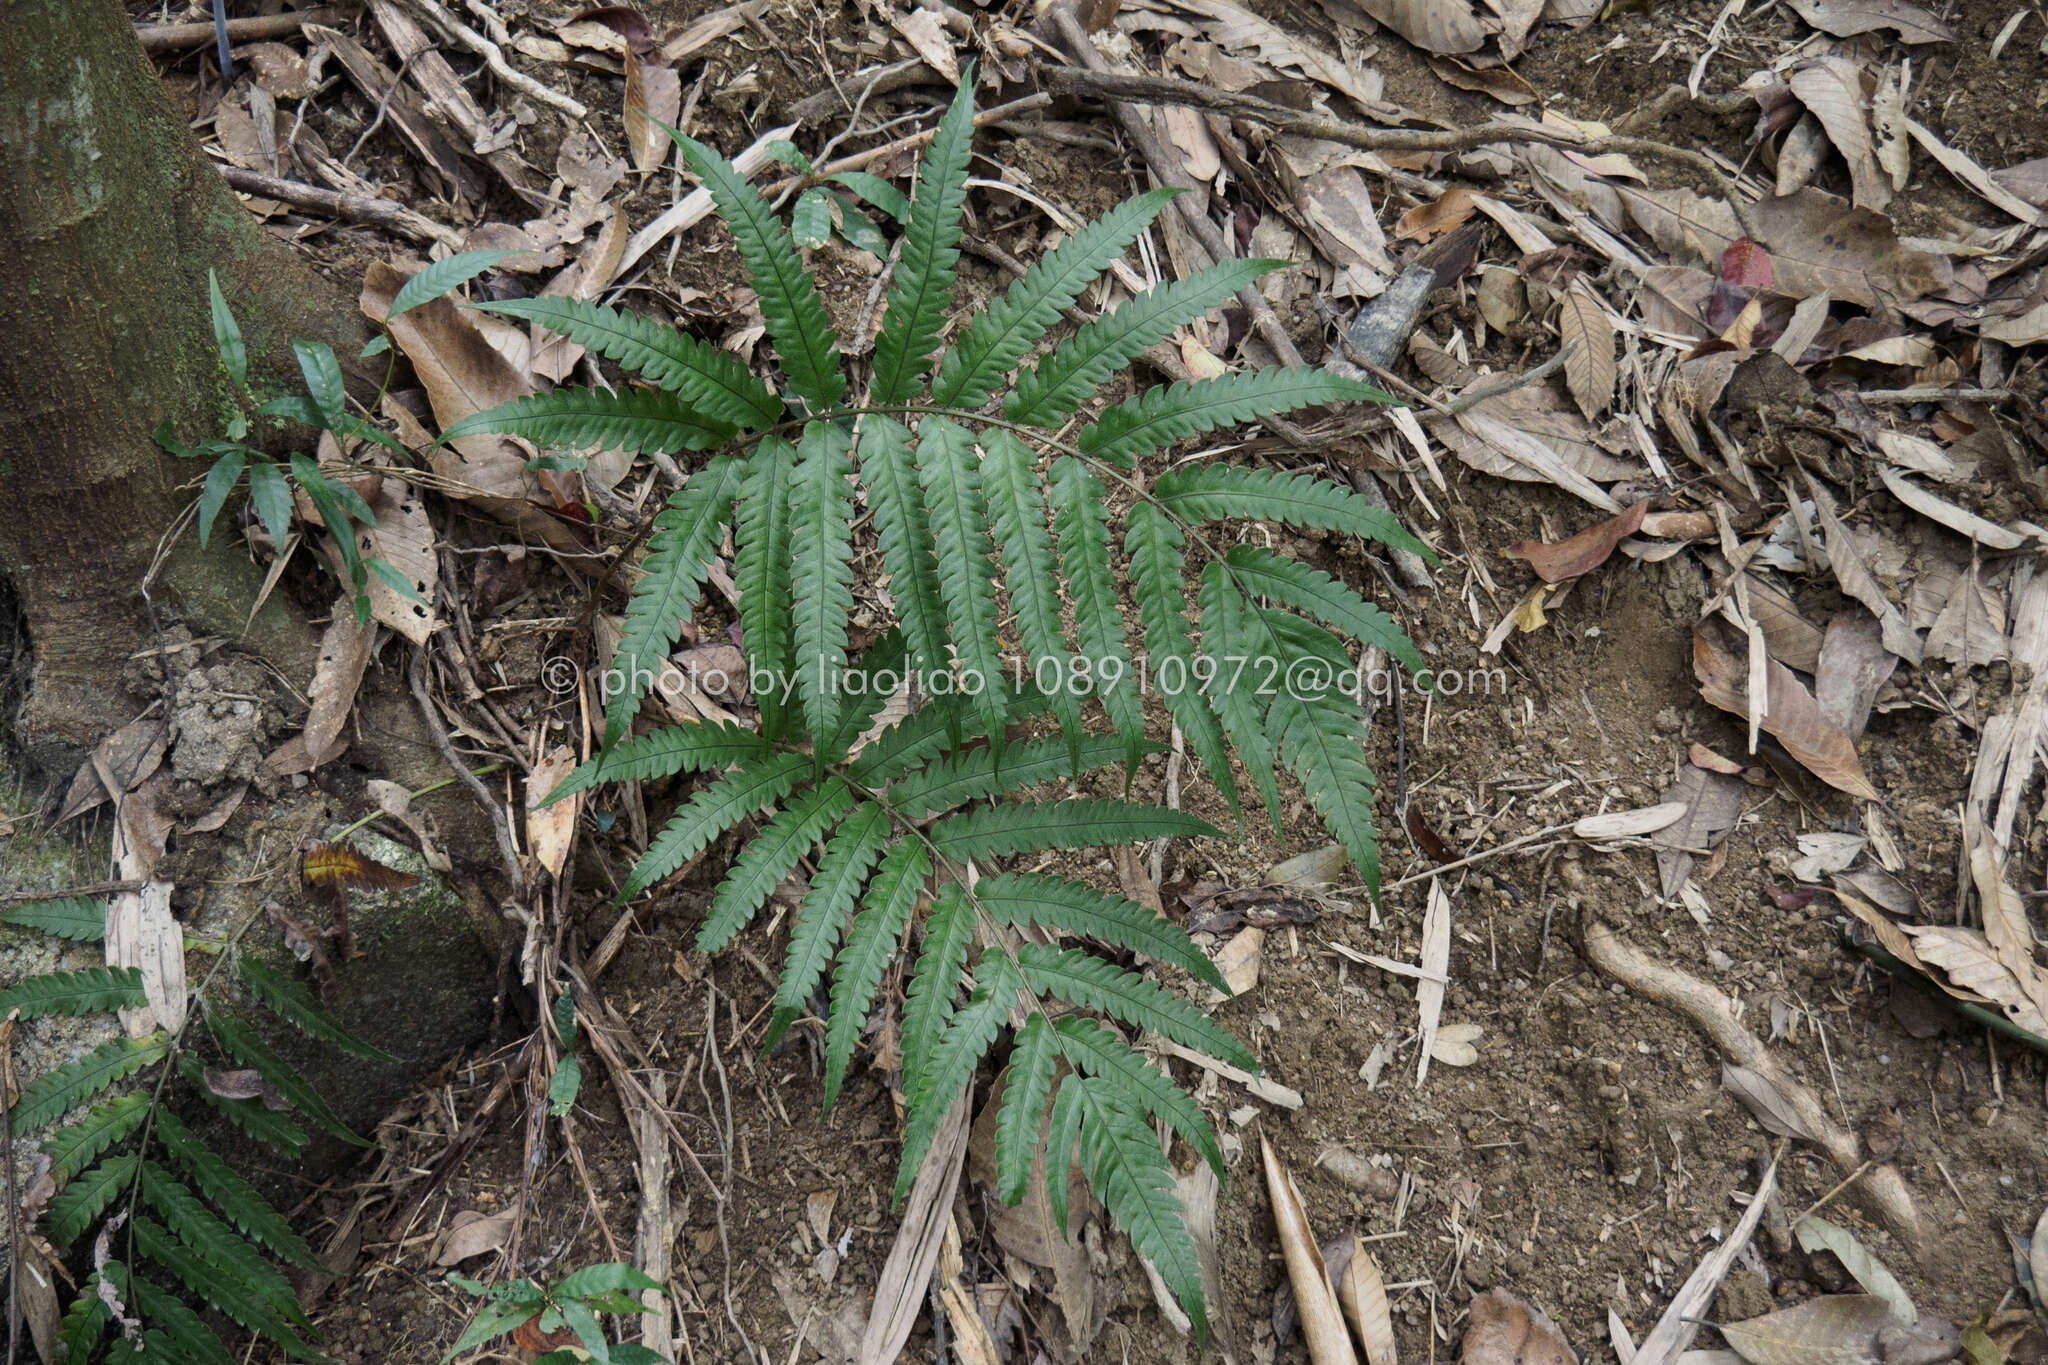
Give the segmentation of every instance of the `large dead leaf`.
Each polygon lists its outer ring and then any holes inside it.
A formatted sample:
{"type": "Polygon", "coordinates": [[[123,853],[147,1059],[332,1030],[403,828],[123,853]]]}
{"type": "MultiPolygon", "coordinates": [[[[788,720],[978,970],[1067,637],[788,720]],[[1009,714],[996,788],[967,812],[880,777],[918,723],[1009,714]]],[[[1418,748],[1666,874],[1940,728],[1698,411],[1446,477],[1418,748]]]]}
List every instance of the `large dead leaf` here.
{"type": "Polygon", "coordinates": [[[1357,1365],[1337,1299],[1297,1187],[1268,1142],[1262,1136],[1261,1151],[1265,1178],[1290,1282],[1312,1365],[1357,1365]]]}
{"type": "Polygon", "coordinates": [[[315,674],[308,690],[310,706],[302,736],[306,754],[315,765],[332,757],[368,663],[375,630],[373,623],[357,624],[350,595],[344,592],[331,607],[331,620],[321,640],[315,674]]]}
{"type": "Polygon", "coordinates": [[[1359,7],[1373,18],[1424,51],[1437,54],[1473,52],[1483,45],[1491,31],[1481,20],[1467,0],[1357,0],[1359,7]]]}
{"type": "Polygon", "coordinates": [[[1572,348],[1564,363],[1568,388],[1589,422],[1611,403],[1616,391],[1615,328],[1608,314],[1582,278],[1563,294],[1559,319],[1560,343],[1572,348]]]}
{"type": "Polygon", "coordinates": [[[526,791],[526,830],[528,845],[536,862],[553,878],[559,878],[572,846],[578,814],[584,797],[580,792],[570,799],[541,809],[542,803],[576,765],[575,751],[568,745],[560,745],[535,766],[528,779],[526,791]]]}
{"type": "Polygon", "coordinates": [[[1763,1128],[1777,1136],[1795,1138],[1811,1142],[1819,1140],[1819,1135],[1805,1121],[1798,1110],[1770,1078],[1754,1070],[1731,1063],[1724,1063],[1723,1086],[1740,1099],[1763,1128]]]}
{"type": "Polygon", "coordinates": [[[1506,553],[1509,557],[1525,560],[1538,576],[1547,582],[1558,582],[1583,575],[1605,563],[1621,540],[1638,532],[1649,507],[1648,500],[1633,505],[1618,515],[1584,530],[1561,542],[1522,541],[1508,547],[1506,553]]]}
{"type": "Polygon", "coordinates": [[[638,57],[629,45],[624,62],[626,74],[623,119],[633,167],[644,175],[659,169],[667,157],[671,143],[664,125],[675,126],[680,111],[682,95],[679,75],[670,65],[638,57]]]}
{"type": "Polygon", "coordinates": [[[1843,591],[1869,609],[1878,619],[1884,645],[1909,663],[1918,664],[1925,652],[1919,638],[1867,565],[1853,536],[1838,517],[1832,495],[1809,474],[1806,480],[1828,556],[1829,565],[1843,591]]]}
{"type": "MultiPolygon", "coordinates": [[[[1851,208],[1834,197],[1809,188],[1784,197],[1768,197],[1748,206],[1748,213],[1775,268],[1777,291],[1798,299],[1823,294],[1869,308],[1881,297],[1894,303],[1946,289],[1953,275],[1948,258],[1902,246],[1889,220],[1881,214],[1851,208]]],[[[1614,186],[1631,212],[1667,254],[1713,266],[1728,247],[1744,235],[1726,203],[1688,190],[1652,191],[1618,183],[1614,186]]]]}
{"type": "Polygon", "coordinates": [[[1886,28],[1895,29],[1907,43],[1952,42],[1955,35],[1949,25],[1912,0],[1788,0],[1788,5],[1812,26],[1837,37],[1850,37],[1886,28]]]}
{"type": "Polygon", "coordinates": [[[1556,1323],[1548,1315],[1509,1291],[1496,1288],[1476,1297],[1470,1306],[1468,1325],[1460,1357],[1461,1365],[1574,1365],[1578,1357],[1556,1323]]]}
{"type": "Polygon", "coordinates": [[[366,587],[373,619],[416,644],[424,644],[440,622],[433,607],[439,582],[439,567],[432,526],[420,495],[410,484],[387,479],[370,505],[377,518],[374,530],[358,529],[358,545],[364,559],[382,558],[412,589],[410,594],[400,592],[379,573],[369,574],[366,587]]]}
{"type": "Polygon", "coordinates": [[[1882,1359],[1877,1336],[1893,1319],[1883,1300],[1873,1295],[1831,1295],[1814,1299],[1795,1307],[1719,1327],[1723,1336],[1750,1365],[1875,1365],[1882,1359]]]}
{"type": "MultiPolygon", "coordinates": [[[[1866,777],[1849,733],[1828,718],[1807,689],[1791,671],[1774,660],[1766,659],[1766,698],[1761,724],[1812,774],[1837,789],[1866,800],[1877,800],[1879,796],[1866,777]]],[[[1698,627],[1694,636],[1694,668],[1703,699],[1722,710],[1744,717],[1750,716],[1748,667],[1744,661],[1713,638],[1715,621],[1698,627]]]]}
{"type": "Polygon", "coordinates": [[[2048,1018],[2035,1003],[2031,992],[2006,965],[1980,931],[1949,925],[1898,926],[1911,940],[1919,961],[1944,973],[1953,994],[1996,1005],[2014,1024],[2039,1036],[2048,1037],[2048,1018]]]}
{"type": "Polygon", "coordinates": [[[1863,66],[1844,57],[1830,56],[1810,60],[1792,72],[1788,82],[1791,90],[1819,122],[1830,140],[1847,163],[1851,174],[1853,201],[1858,208],[1881,211],[1891,199],[1892,185],[1877,163],[1870,123],[1863,66]]]}
{"type": "MultiPolygon", "coordinates": [[[[1369,114],[1382,107],[1383,83],[1374,70],[1344,62],[1229,0],[1171,0],[1177,8],[1208,19],[1206,36],[1220,47],[1239,53],[1254,52],[1259,60],[1277,68],[1293,69],[1345,95],[1369,114]]],[[[1463,5],[1467,0],[1452,0],[1454,4],[1463,5]]]]}
{"type": "Polygon", "coordinates": [[[1879,625],[1866,611],[1852,607],[1836,615],[1830,622],[1818,658],[1815,675],[1815,698],[1823,713],[1855,739],[1862,735],[1878,692],[1897,667],[1898,657],[1883,646],[1879,625]]]}

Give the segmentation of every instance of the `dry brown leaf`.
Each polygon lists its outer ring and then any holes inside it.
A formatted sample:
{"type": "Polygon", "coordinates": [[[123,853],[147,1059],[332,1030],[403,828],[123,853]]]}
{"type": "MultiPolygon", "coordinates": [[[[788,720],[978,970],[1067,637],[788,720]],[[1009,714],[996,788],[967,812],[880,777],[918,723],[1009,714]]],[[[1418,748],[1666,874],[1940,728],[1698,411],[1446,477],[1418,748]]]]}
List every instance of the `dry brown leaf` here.
{"type": "Polygon", "coordinates": [[[960,78],[960,69],[952,40],[948,37],[936,12],[927,8],[919,8],[906,15],[889,13],[889,21],[917,55],[942,76],[947,83],[958,86],[960,78]]]}
{"type": "Polygon", "coordinates": [[[401,593],[377,573],[369,574],[365,590],[370,601],[372,619],[416,644],[424,644],[440,623],[434,607],[439,580],[439,566],[432,526],[418,491],[410,484],[388,479],[370,505],[377,518],[374,529],[357,528],[358,547],[364,559],[381,558],[409,583],[417,597],[401,593]]]}
{"type": "Polygon", "coordinates": [[[2016,1026],[2048,1038],[2048,1016],[2036,1005],[2029,990],[2013,975],[1981,932],[1967,928],[1942,925],[1904,925],[1899,927],[1911,940],[1919,960],[1945,974],[1951,994],[1997,1005],[2016,1026]]]}
{"type": "Polygon", "coordinates": [[[1669,801],[1650,806],[1587,817],[1574,823],[1571,831],[1576,838],[1592,840],[1648,835],[1667,828],[1685,817],[1693,807],[1686,801],[1669,801]]]}
{"type": "Polygon", "coordinates": [[[1879,619],[1884,645],[1909,663],[1918,665],[1925,651],[1920,640],[1864,562],[1851,535],[1837,515],[1832,495],[1808,474],[1806,482],[1813,501],[1831,569],[1844,592],[1870,610],[1879,619]]]}
{"type": "MultiPolygon", "coordinates": [[[[1372,69],[1344,62],[1230,0],[1172,0],[1176,8],[1199,15],[1210,21],[1205,36],[1221,47],[1238,53],[1253,52],[1260,61],[1277,68],[1290,68],[1345,95],[1369,113],[1382,108],[1383,82],[1372,69]]],[[[1412,0],[1418,4],[1428,4],[1430,0],[1412,0]]]]}
{"type": "Polygon", "coordinates": [[[1358,6],[1370,16],[1425,52],[1438,54],[1474,52],[1485,43],[1490,31],[1467,0],[1357,0],[1358,6]]]}
{"type": "Polygon", "coordinates": [[[1955,37],[1953,31],[1946,23],[1912,0],[1788,0],[1788,5],[1812,26],[1837,37],[1851,37],[1886,28],[1895,29],[1907,43],[1949,42],[1955,37]]]}
{"type": "Polygon", "coordinates": [[[374,622],[357,623],[350,594],[342,593],[331,609],[331,621],[322,635],[315,674],[308,689],[310,707],[301,738],[313,766],[332,757],[368,664],[375,629],[374,622]]]}
{"type": "Polygon", "coordinates": [[[525,826],[528,846],[536,862],[553,878],[559,878],[573,844],[577,818],[583,799],[582,793],[542,809],[540,805],[576,765],[575,751],[566,744],[557,747],[535,766],[527,781],[525,826]]]}
{"type": "Polygon", "coordinates": [[[474,1256],[502,1249],[509,1241],[516,1218],[516,1211],[509,1209],[486,1216],[474,1210],[462,1210],[452,1216],[435,1249],[433,1262],[439,1267],[450,1267],[474,1256]]]}
{"type": "Polygon", "coordinates": [[[940,1253],[945,1228],[951,1224],[952,1207],[968,1146],[968,1095],[964,1090],[954,1101],[925,1156],[904,1206],[899,1231],[874,1286],[872,1308],[858,1347],[857,1365],[887,1365],[898,1357],[924,1305],[934,1266],[940,1253]]]}
{"type": "Polygon", "coordinates": [[[387,867],[345,845],[321,840],[309,840],[303,845],[301,871],[303,880],[309,884],[347,888],[352,887],[377,890],[403,890],[416,884],[418,878],[413,874],[387,867]]]}
{"type": "Polygon", "coordinates": [[[1809,110],[1799,118],[1780,144],[1775,179],[1775,192],[1782,197],[1807,186],[1826,159],[1830,145],[1824,128],[1817,116],[1809,110]]]}
{"type": "Polygon", "coordinates": [[[1796,1107],[1789,1103],[1775,1084],[1759,1072],[1731,1063],[1724,1063],[1723,1086],[1737,1096],[1766,1130],[1778,1136],[1817,1141],[1819,1136],[1805,1123],[1796,1107]]]}
{"type": "Polygon", "coordinates": [[[1168,106],[1158,109],[1159,129],[1164,138],[1180,152],[1186,174],[1196,182],[1212,181],[1222,166],[1220,149],[1199,111],[1179,106],[1168,106]]]}
{"type": "Polygon", "coordinates": [[[1904,123],[1905,131],[1955,177],[1991,204],[2024,223],[2035,224],[2041,222],[2041,214],[2033,205],[1998,182],[1980,164],[1963,152],[1947,145],[1930,130],[1908,117],[1904,123]]]}
{"type": "Polygon", "coordinates": [[[1719,1327],[1723,1336],[1750,1365],[1877,1365],[1882,1358],[1877,1336],[1893,1319],[1883,1300],[1873,1295],[1832,1295],[1816,1298],[1798,1306],[1719,1327]]]}
{"type": "Polygon", "coordinates": [[[1968,820],[1964,832],[1971,878],[1979,897],[1979,906],[1988,945],[2013,975],[2039,1012],[2048,1016],[2048,977],[2035,964],[2033,956],[2033,934],[2024,900],[2006,877],[2002,860],[1989,838],[1973,818],[1968,820]]]}
{"type": "Polygon", "coordinates": [[[1419,962],[1421,977],[1416,988],[1419,1016],[1420,1054],[1415,1085],[1419,1089],[1427,1077],[1434,1039],[1438,1030],[1447,988],[1453,908],[1438,879],[1432,876],[1422,932],[1422,943],[1419,962]]]}
{"type": "Polygon", "coordinates": [[[1431,70],[1442,80],[1456,87],[1488,95],[1511,108],[1538,102],[1542,96],[1521,77],[1507,66],[1478,69],[1450,57],[1431,55],[1427,59],[1431,70]]]}
{"type": "Polygon", "coordinates": [[[1742,1218],[1725,1239],[1689,1275],[1635,1354],[1636,1365],[1675,1365],[1685,1354],[1729,1269],[1748,1246],[1756,1228],[1766,1211],[1776,1207],[1777,1163],[1775,1159],[1763,1175],[1742,1218]]]}
{"type": "Polygon", "coordinates": [[[241,48],[236,54],[247,64],[253,81],[274,96],[283,99],[301,99],[312,92],[313,84],[309,79],[306,59],[291,48],[278,42],[261,42],[241,48]]]}
{"type": "Polygon", "coordinates": [[[633,168],[644,175],[658,170],[666,159],[672,144],[664,125],[676,125],[682,101],[680,77],[670,65],[642,59],[629,46],[625,59],[625,88],[623,118],[633,168]]]}
{"type": "Polygon", "coordinates": [[[1883,646],[1880,629],[1874,618],[1859,608],[1848,608],[1830,620],[1815,669],[1815,699],[1823,714],[1845,731],[1852,740],[1862,736],[1878,692],[1895,670],[1899,658],[1883,646]]]}
{"type": "Polygon", "coordinates": [[[1740,778],[1689,763],[1681,769],[1675,783],[1661,795],[1665,802],[1685,802],[1688,814],[1650,837],[1658,851],[1661,893],[1667,900],[1678,896],[1690,877],[1696,858],[1695,850],[1715,850],[1741,817],[1747,786],[1740,778]]]}
{"type": "Polygon", "coordinates": [[[1793,71],[1788,82],[1791,91],[1821,123],[1830,141],[1847,162],[1851,174],[1853,203],[1859,208],[1880,211],[1889,203],[1893,189],[1876,161],[1867,105],[1863,66],[1845,57],[1829,56],[1810,60],[1793,71]]]}
{"type": "Polygon", "coordinates": [[[1460,1357],[1461,1365],[1574,1365],[1578,1357],[1560,1329],[1548,1315],[1507,1290],[1494,1288],[1476,1297],[1470,1305],[1468,1325],[1460,1357]]]}
{"type": "Polygon", "coordinates": [[[1562,295],[1559,325],[1561,345],[1573,348],[1565,363],[1567,387],[1589,421],[1595,419],[1614,399],[1617,380],[1615,353],[1616,334],[1611,318],[1582,278],[1562,295]]]}
{"type": "Polygon", "coordinates": [[[1580,576],[1604,564],[1620,542],[1640,529],[1650,504],[1644,500],[1633,505],[1618,515],[1584,530],[1561,542],[1522,541],[1510,546],[1505,552],[1509,557],[1524,560],[1542,580],[1553,583],[1580,576]]]}
{"type": "Polygon", "coordinates": [[[1402,214],[1396,225],[1396,236],[1402,239],[1424,242],[1465,222],[1477,210],[1476,195],[1464,185],[1454,185],[1434,201],[1409,210],[1402,214]]]}
{"type": "Polygon", "coordinates": [[[2001,526],[1958,506],[1920,486],[1889,465],[1879,465],[1876,472],[1889,491],[1907,506],[1975,542],[1992,550],[2015,550],[2026,544],[2028,537],[2017,531],[2001,526]]]}
{"type": "Polygon", "coordinates": [[[1356,1365],[1345,1323],[1297,1187],[1266,1139],[1261,1138],[1261,1153],[1266,1183],[1311,1365],[1356,1365]]]}
{"type": "Polygon", "coordinates": [[[1362,1245],[1354,1252],[1337,1288],[1341,1307],[1365,1352],[1368,1365],[1398,1365],[1398,1352],[1381,1270],[1375,1258],[1362,1245]]]}
{"type": "MultiPolygon", "coordinates": [[[[1766,660],[1766,693],[1761,724],[1812,774],[1837,789],[1866,800],[1880,799],[1865,775],[1852,739],[1842,727],[1829,720],[1799,678],[1774,659],[1766,660]]],[[[1694,633],[1694,668],[1703,700],[1738,717],[1750,715],[1747,665],[1709,636],[1714,623],[1705,623],[1694,633]]]]}

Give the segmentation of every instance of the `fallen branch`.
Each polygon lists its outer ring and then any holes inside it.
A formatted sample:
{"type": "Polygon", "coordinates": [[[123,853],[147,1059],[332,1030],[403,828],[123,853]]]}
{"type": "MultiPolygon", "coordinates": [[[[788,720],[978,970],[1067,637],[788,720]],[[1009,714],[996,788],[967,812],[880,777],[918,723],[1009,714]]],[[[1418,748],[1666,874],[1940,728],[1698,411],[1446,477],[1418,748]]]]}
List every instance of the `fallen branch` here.
{"type": "Polygon", "coordinates": [[[224,165],[219,168],[224,179],[234,190],[283,202],[297,208],[317,210],[345,221],[374,224],[420,242],[439,241],[459,250],[463,240],[458,233],[392,201],[326,189],[240,167],[224,165]]]}
{"type": "MultiPolygon", "coordinates": [[[[1836,1124],[1810,1090],[1788,1072],[1757,1037],[1739,1022],[1735,1002],[1711,985],[1655,959],[1625,941],[1607,923],[1589,917],[1583,931],[1583,950],[1587,961],[1641,995],[1685,1016],[1732,1061],[1758,1074],[1778,1091],[1795,1117],[1846,1177],[1865,1165],[1856,1134],[1836,1124]]],[[[1888,1163],[1870,1167],[1859,1193],[1918,1257],[1933,1251],[1911,1193],[1897,1167],[1888,1163]]]]}
{"type": "Polygon", "coordinates": [[[1742,200],[1720,167],[1701,152],[1650,139],[1620,135],[1592,139],[1565,129],[1529,124],[1488,124],[1464,130],[1374,129],[1337,118],[1294,110],[1260,98],[1185,81],[1063,66],[1049,66],[1041,69],[1054,92],[1117,102],[1118,118],[1138,119],[1127,103],[1191,107],[1259,121],[1274,129],[1375,151],[1455,152],[1499,142],[1539,143],[1592,156],[1612,153],[1649,157],[1684,166],[1705,179],[1728,203],[1746,235],[1757,238],[1742,200]]]}
{"type": "MultiPolygon", "coordinates": [[[[351,7],[338,6],[226,20],[226,35],[231,44],[284,38],[296,35],[305,24],[336,24],[352,13],[351,7]]],[[[152,54],[181,51],[212,45],[217,35],[215,23],[210,22],[140,25],[134,30],[144,51],[152,54]]]]}

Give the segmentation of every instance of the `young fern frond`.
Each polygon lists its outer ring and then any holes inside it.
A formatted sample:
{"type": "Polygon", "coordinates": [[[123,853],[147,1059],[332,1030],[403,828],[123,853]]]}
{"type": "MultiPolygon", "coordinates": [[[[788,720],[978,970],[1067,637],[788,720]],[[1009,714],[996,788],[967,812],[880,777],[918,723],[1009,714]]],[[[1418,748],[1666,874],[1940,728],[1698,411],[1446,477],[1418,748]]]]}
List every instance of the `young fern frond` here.
{"type": "Polygon", "coordinates": [[[1012,856],[1218,832],[1188,813],[1068,791],[1040,800],[1027,791],[1123,761],[1126,791],[1153,743],[1144,698],[1153,690],[1235,815],[1234,759],[1243,761],[1278,829],[1281,769],[1293,774],[1370,885],[1379,877],[1361,707],[1337,691],[1297,697],[1274,687],[1304,665],[1333,679],[1353,662],[1335,631],[1417,669],[1424,659],[1380,608],[1330,575],[1256,545],[1216,545],[1202,528],[1214,520],[1266,520],[1429,552],[1391,516],[1349,490],[1311,476],[1212,463],[1173,468],[1145,489],[1138,458],[1191,436],[1304,406],[1387,400],[1379,389],[1315,369],[1268,370],[1149,389],[1092,416],[1069,445],[1027,430],[1060,428],[1134,357],[1254,282],[1274,261],[1233,261],[1148,291],[1083,326],[1019,372],[1066,309],[1148,229],[1174,191],[1142,194],[1076,231],[972,316],[933,364],[955,282],[974,112],[968,79],[940,122],[908,204],[864,401],[849,402],[833,330],[788,229],[726,161],[689,139],[677,139],[729,225],[750,274],[801,430],[767,384],[701,343],[594,304],[538,299],[489,307],[546,326],[641,374],[658,388],[599,401],[578,390],[523,399],[453,429],[509,432],[553,444],[722,449],[669,500],[633,589],[617,663],[637,668],[609,700],[605,749],[555,788],[555,800],[604,782],[696,777],[621,888],[624,899],[647,891],[757,812],[772,812],[736,851],[696,939],[708,951],[728,946],[806,856],[824,846],[795,915],[763,1042],[771,1047],[826,995],[824,1105],[837,1100],[895,960],[915,949],[903,986],[899,1032],[906,1105],[899,1194],[1006,1028],[1019,1022],[996,1120],[997,1196],[1023,1198],[1044,1145],[1047,1197],[1064,1227],[1068,1170],[1074,1164],[1199,1324],[1200,1275],[1155,1118],[1220,1170],[1218,1140],[1196,1102],[1103,1018],[1253,1069],[1256,1059],[1172,984],[1224,987],[1222,974],[1179,926],[1134,901],[1064,878],[997,865],[1012,856]],[[730,522],[736,610],[761,724],[678,725],[630,737],[642,694],[690,619],[730,522]],[[856,508],[866,506],[886,583],[856,605],[856,508]],[[895,622],[849,663],[873,604],[895,622]],[[1123,953],[1157,964],[1158,981],[1118,964],[1123,953]],[[999,418],[976,414],[1008,383],[999,418]],[[876,728],[898,697],[910,713],[876,728]]]}
{"type": "Polygon", "coordinates": [[[17,1010],[24,1019],[53,1014],[77,1015],[96,1010],[109,1010],[146,1005],[139,969],[129,967],[117,968],[95,967],[46,974],[30,978],[0,993],[0,1020],[17,1010]]]}

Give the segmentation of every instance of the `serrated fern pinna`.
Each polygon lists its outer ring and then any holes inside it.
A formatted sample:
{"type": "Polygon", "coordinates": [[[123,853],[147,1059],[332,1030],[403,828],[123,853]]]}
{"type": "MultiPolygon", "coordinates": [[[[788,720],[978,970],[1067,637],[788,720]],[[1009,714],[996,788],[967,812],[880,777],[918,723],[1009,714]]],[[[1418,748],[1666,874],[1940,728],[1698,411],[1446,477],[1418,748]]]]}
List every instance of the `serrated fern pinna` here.
{"type": "MultiPolygon", "coordinates": [[[[162,1102],[174,1093],[196,1095],[248,1136],[295,1160],[310,1142],[299,1118],[344,1141],[362,1145],[298,1070],[278,1056],[235,1011],[230,993],[286,1021],[311,1038],[372,1060],[397,1061],[351,1034],[298,982],[234,948],[230,970],[217,978],[234,989],[202,990],[183,1037],[157,1029],[141,1037],[119,1037],[24,1084],[2,1118],[14,1139],[56,1123],[41,1144],[55,1188],[41,1214],[40,1230],[58,1247],[84,1246],[95,1227],[107,1231],[94,1248],[93,1271],[62,1318],[59,1341],[66,1365],[87,1365],[116,1319],[132,1347],[171,1362],[232,1365],[234,1357],[181,1292],[297,1359],[320,1361],[317,1337],[280,1265],[320,1272],[325,1269],[282,1214],[162,1102]],[[243,1099],[221,1076],[232,1071],[263,1092],[243,1099]],[[212,1072],[194,1052],[195,1027],[219,1061],[212,1072]]],[[[0,992],[0,1020],[142,1008],[148,1004],[140,973],[132,968],[88,967],[33,976],[0,992]]],[[[82,942],[105,937],[105,906],[88,898],[20,905],[0,913],[0,920],[82,942]]]]}
{"type": "Polygon", "coordinates": [[[859,405],[823,304],[786,227],[728,161],[688,137],[677,141],[738,242],[787,386],[780,394],[729,356],[656,323],[589,302],[541,298],[476,305],[547,326],[643,377],[648,388],[556,390],[466,418],[442,437],[501,431],[555,446],[716,451],[657,516],[608,684],[607,745],[553,794],[556,800],[601,781],[715,773],[652,840],[621,893],[642,894],[756,812],[773,808],[718,887],[697,942],[716,951],[741,932],[802,857],[823,844],[795,919],[767,1039],[779,1039],[830,973],[825,1095],[836,1098],[887,967],[922,921],[901,1020],[907,1123],[897,1191],[907,1189],[945,1115],[1006,1029],[1013,1041],[995,1140],[1000,1196],[1022,1196],[1046,1111],[1060,1164],[1074,1151],[1091,1186],[1198,1323],[1203,1311],[1194,1249],[1174,1193],[1174,1172],[1147,1120],[1159,1118],[1220,1169],[1220,1149],[1198,1107],[1098,1015],[1252,1069],[1247,1049],[1179,995],[1059,935],[1138,953],[1220,988],[1218,972],[1178,926],[1134,902],[1055,877],[989,868],[1004,856],[1216,831],[1180,811],[1108,799],[1037,803],[1010,794],[1084,769],[1137,761],[1148,747],[1132,636],[1193,751],[1236,811],[1228,748],[1236,746],[1278,827],[1277,767],[1291,771],[1375,888],[1377,863],[1361,705],[1342,691],[1257,686],[1276,676],[1342,672],[1351,636],[1419,667],[1416,651],[1378,606],[1300,561],[1244,545],[1211,557],[1199,574],[1200,649],[1188,618],[1187,551],[1212,521],[1246,517],[1427,549],[1355,493],[1310,476],[1220,465],[1182,467],[1142,488],[1137,458],[1201,432],[1312,404],[1385,399],[1376,389],[1314,369],[1271,370],[1155,389],[1100,411],[1067,442],[1052,434],[1134,357],[1279,263],[1236,260],[1144,294],[1078,330],[1018,372],[1051,325],[1166,207],[1170,190],[1137,196],[1074,234],[938,344],[952,301],[973,121],[969,78],[941,122],[922,167],[859,405]],[[738,613],[762,714],[758,732],[723,722],[628,733],[639,704],[689,619],[730,522],[738,613]],[[850,664],[855,505],[866,503],[899,623],[850,664]],[[1110,485],[1136,500],[1124,523],[1122,566],[1139,629],[1126,627],[1111,548],[1110,485]],[[879,727],[886,688],[866,684],[902,670],[923,680],[924,705],[879,727]],[[1012,722],[1048,713],[1057,737],[1008,740],[1012,722]],[[1223,678],[1229,660],[1256,661],[1261,677],[1223,678]],[[1083,705],[1094,702],[1110,733],[1092,730],[1083,705]],[[1004,655],[1005,611],[1020,652],[1004,655]]]}

